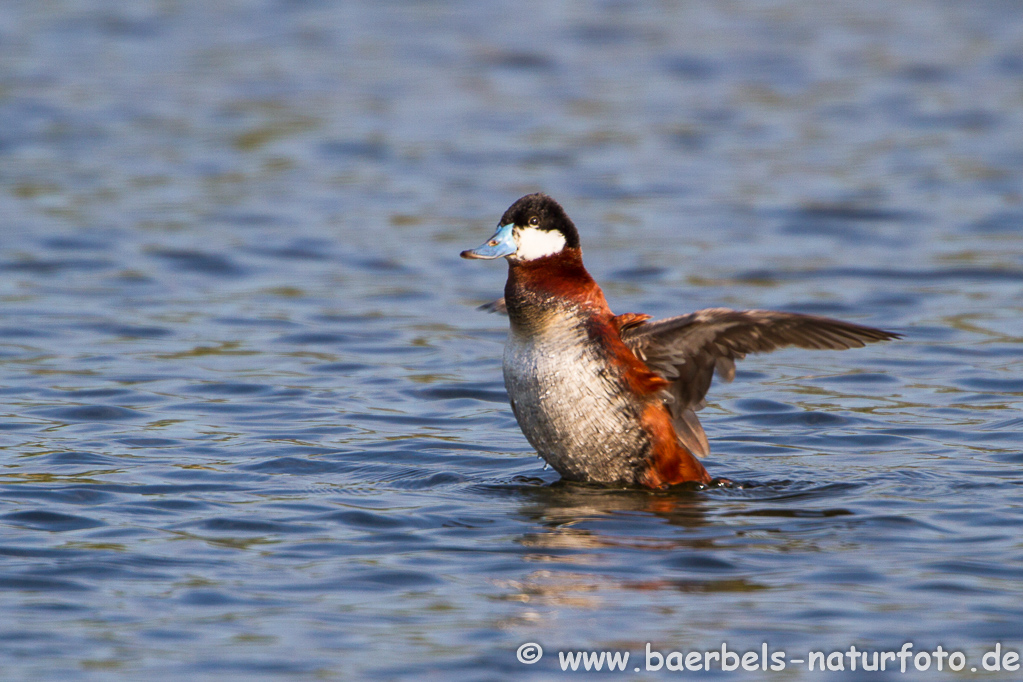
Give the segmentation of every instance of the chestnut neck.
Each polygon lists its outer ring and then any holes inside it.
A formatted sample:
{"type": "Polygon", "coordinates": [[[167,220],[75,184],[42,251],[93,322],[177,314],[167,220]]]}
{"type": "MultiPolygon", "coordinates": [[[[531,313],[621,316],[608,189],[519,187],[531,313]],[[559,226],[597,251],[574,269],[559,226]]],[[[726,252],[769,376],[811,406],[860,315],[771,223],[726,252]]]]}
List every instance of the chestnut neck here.
{"type": "Polygon", "coordinates": [[[570,247],[549,256],[527,261],[509,261],[509,274],[505,289],[505,297],[511,323],[517,326],[526,324],[551,312],[568,307],[588,309],[593,312],[610,314],[606,301],[600,288],[584,267],[580,249],[570,247]]]}

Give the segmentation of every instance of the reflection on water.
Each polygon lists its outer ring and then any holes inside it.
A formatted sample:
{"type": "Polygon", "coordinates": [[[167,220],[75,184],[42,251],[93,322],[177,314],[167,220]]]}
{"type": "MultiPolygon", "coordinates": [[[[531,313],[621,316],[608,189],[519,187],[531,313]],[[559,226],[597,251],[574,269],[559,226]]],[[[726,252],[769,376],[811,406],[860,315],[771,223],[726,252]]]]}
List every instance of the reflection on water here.
{"type": "Polygon", "coordinates": [[[785,648],[793,652],[945,645],[977,657],[994,644],[1023,648],[1018,544],[1023,252],[1020,7],[1004,2],[711,3],[585,2],[524,7],[457,2],[74,3],[14,1],[0,5],[0,451],[0,667],[10,679],[360,679],[545,678],[557,673],[557,649],[683,650],[785,648]],[[702,419],[713,446],[707,469],[736,485],[662,492],[613,490],[559,483],[529,449],[508,408],[499,367],[507,320],[474,309],[501,294],[503,266],[465,268],[457,252],[481,241],[514,198],[540,188],[562,200],[581,229],[588,264],[616,310],[666,316],[712,306],[776,308],[845,318],[905,333],[904,341],[843,353],[782,352],[742,362],[735,383],[714,387],[702,419]],[[533,667],[515,661],[517,646],[534,640],[549,653],[533,667]]]}

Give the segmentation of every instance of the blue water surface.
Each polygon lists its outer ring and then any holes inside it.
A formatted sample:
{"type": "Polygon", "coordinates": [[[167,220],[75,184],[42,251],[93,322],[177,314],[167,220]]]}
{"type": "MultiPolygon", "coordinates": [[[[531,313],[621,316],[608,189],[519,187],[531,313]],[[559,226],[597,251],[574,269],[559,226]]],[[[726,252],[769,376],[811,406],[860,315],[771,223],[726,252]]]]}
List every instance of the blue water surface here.
{"type": "Polygon", "coordinates": [[[630,651],[626,680],[697,674],[646,670],[646,651],[785,651],[788,660],[857,649],[963,652],[966,669],[875,673],[819,672],[792,661],[781,673],[713,671],[718,678],[834,679],[1006,679],[981,667],[985,651],[1023,651],[1023,377],[1023,5],[995,0],[650,2],[638,0],[543,2],[252,0],[8,0],[0,6],[0,677],[13,680],[484,680],[561,678],[559,651],[630,651]],[[902,332],[904,340],[841,353],[788,350],[744,360],[734,383],[715,385],[701,417],[713,445],[707,469],[739,485],[708,490],[632,491],[563,484],[538,461],[510,414],[499,368],[507,320],[474,309],[502,294],[504,264],[460,261],[458,251],[484,242],[511,201],[537,189],[559,198],[581,230],[586,261],[616,311],[668,316],[707,307],[773,308],[833,316],[902,332]],[[531,641],[546,651],[538,663],[520,664],[515,652],[531,641]]]}

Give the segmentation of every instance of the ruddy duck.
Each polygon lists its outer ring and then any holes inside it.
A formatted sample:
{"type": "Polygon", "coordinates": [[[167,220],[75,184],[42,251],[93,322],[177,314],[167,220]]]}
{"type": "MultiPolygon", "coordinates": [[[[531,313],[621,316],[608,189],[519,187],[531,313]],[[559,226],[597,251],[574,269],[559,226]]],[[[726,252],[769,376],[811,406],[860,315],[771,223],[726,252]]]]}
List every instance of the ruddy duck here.
{"type": "Polygon", "coordinates": [[[651,322],[649,315],[633,313],[613,315],[600,288],[583,266],[578,231],[561,206],[549,196],[537,193],[522,197],[505,212],[492,239],[478,248],[461,252],[463,259],[507,259],[510,268],[504,298],[484,308],[509,314],[510,330],[503,361],[504,380],[514,414],[529,443],[565,480],[658,488],[686,482],[710,483],[713,479],[696,457],[709,454],[708,440],[695,412],[702,408],[714,374],[729,382],[735,375],[735,362],[749,354],[790,346],[812,349],[846,349],[900,337],[895,333],[823,317],[775,311],[714,308],[651,322]]]}

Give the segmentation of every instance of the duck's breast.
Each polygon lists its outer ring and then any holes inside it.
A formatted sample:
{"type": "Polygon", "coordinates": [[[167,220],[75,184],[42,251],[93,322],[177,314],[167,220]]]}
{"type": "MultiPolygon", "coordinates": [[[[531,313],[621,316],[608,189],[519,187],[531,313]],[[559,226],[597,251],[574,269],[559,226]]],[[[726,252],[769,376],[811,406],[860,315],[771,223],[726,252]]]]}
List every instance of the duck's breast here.
{"type": "Polygon", "coordinates": [[[544,324],[525,333],[512,327],[504,354],[504,378],[514,412],[522,430],[533,447],[567,480],[634,483],[650,446],[649,437],[639,425],[644,404],[628,388],[622,369],[615,366],[612,353],[582,320],[561,312],[546,320],[544,324]]]}

